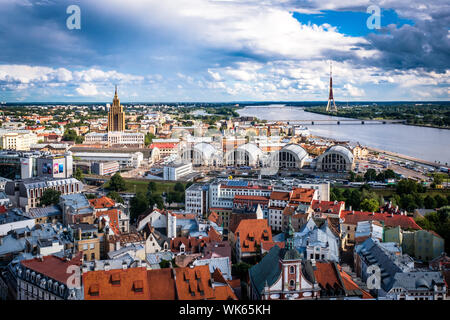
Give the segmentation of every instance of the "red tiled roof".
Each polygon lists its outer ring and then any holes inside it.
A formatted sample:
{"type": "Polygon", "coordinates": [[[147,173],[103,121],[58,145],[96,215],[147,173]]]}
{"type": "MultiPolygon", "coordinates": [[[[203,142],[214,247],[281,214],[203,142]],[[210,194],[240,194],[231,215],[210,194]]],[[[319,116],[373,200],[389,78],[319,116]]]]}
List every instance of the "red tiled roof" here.
{"type": "Polygon", "coordinates": [[[111,209],[104,211],[100,211],[96,212],[96,217],[99,218],[106,216],[110,217],[109,218],[109,225],[113,232],[118,235],[119,233],[120,235],[119,222],[119,210],[115,209],[111,209]]]}
{"type": "Polygon", "coordinates": [[[236,296],[226,280],[224,279],[222,273],[217,268],[211,276],[208,265],[201,266],[178,268],[174,269],[176,273],[176,280],[175,280],[178,299],[181,300],[230,300],[228,299],[237,300],[236,296]],[[212,281],[226,284],[221,286],[212,287],[212,281]]]}
{"type": "Polygon", "coordinates": [[[261,241],[261,248],[265,251],[270,251],[271,248],[276,245],[280,248],[283,249],[285,246],[285,242],[281,242],[267,241],[261,241]]]}
{"type": "Polygon", "coordinates": [[[382,221],[386,227],[394,227],[399,226],[403,229],[412,229],[419,230],[423,229],[414,221],[414,219],[405,215],[392,215],[388,213],[377,213],[356,211],[352,212],[353,211],[341,211],[341,217],[344,221],[345,224],[351,224],[356,225],[360,221],[368,221],[373,220],[382,221]]]}
{"type": "Polygon", "coordinates": [[[313,197],[316,191],[315,189],[300,188],[296,188],[292,190],[292,193],[290,199],[291,202],[312,203],[313,197]]]}
{"type": "Polygon", "coordinates": [[[228,228],[230,232],[235,233],[236,229],[238,226],[241,220],[248,219],[256,219],[256,213],[251,213],[249,214],[231,214],[229,224],[229,228],[228,228]]]}
{"type": "Polygon", "coordinates": [[[170,241],[170,247],[172,252],[179,252],[181,244],[185,244],[185,252],[194,253],[199,253],[202,247],[206,246],[207,243],[211,242],[211,239],[208,237],[202,237],[201,239],[197,237],[189,237],[191,238],[183,237],[176,237],[170,241]]]}
{"type": "Polygon", "coordinates": [[[222,220],[220,216],[216,213],[218,212],[212,211],[208,217],[208,220],[217,224],[217,225],[221,225],[222,224],[222,220]]]}
{"type": "Polygon", "coordinates": [[[150,300],[176,300],[176,295],[175,280],[173,274],[172,269],[166,268],[161,269],[151,270],[147,270],[147,276],[149,292],[150,300]]]}
{"type": "Polygon", "coordinates": [[[222,241],[222,236],[215,228],[211,227],[210,228],[208,232],[208,237],[210,240],[211,241],[218,241],[216,242],[222,241]]]}
{"type": "Polygon", "coordinates": [[[272,200],[289,201],[290,197],[290,193],[288,192],[273,191],[270,196],[271,201],[272,200]]]}
{"type": "Polygon", "coordinates": [[[102,197],[94,199],[90,199],[89,202],[93,208],[98,209],[111,208],[115,206],[115,201],[110,198],[106,196],[102,196],[102,197]]]}
{"type": "Polygon", "coordinates": [[[169,214],[173,214],[171,215],[176,216],[177,219],[191,219],[191,220],[196,218],[196,215],[195,214],[191,214],[173,213],[169,212],[169,214]]]}
{"type": "Polygon", "coordinates": [[[21,264],[26,267],[51,278],[62,283],[66,283],[68,279],[72,274],[67,272],[69,266],[74,265],[81,266],[81,251],[70,260],[66,261],[65,259],[55,256],[51,255],[42,257],[42,261],[38,258],[34,258],[29,260],[25,260],[21,261],[21,264]]]}
{"type": "Polygon", "coordinates": [[[313,200],[311,206],[314,211],[319,212],[326,213],[330,213],[339,215],[341,210],[340,209],[344,207],[342,206],[346,203],[342,201],[336,203],[333,201],[325,201],[313,200]]]}
{"type": "Polygon", "coordinates": [[[242,252],[255,252],[257,245],[261,244],[261,241],[272,241],[272,233],[270,228],[266,219],[245,219],[241,220],[235,232],[236,238],[239,236],[240,243],[240,247],[242,252]]]}
{"type": "Polygon", "coordinates": [[[195,300],[214,299],[214,290],[211,285],[211,276],[208,265],[203,265],[205,266],[200,266],[180,268],[175,268],[176,276],[176,281],[175,279],[177,294],[179,300],[195,300]]]}
{"type": "Polygon", "coordinates": [[[322,288],[327,289],[330,285],[331,289],[337,287],[342,288],[337,271],[331,262],[322,262],[316,261],[316,267],[314,270],[314,275],[318,284],[322,288]]]}
{"type": "Polygon", "coordinates": [[[147,280],[147,271],[145,267],[140,267],[138,268],[122,269],[106,271],[101,270],[97,271],[90,271],[83,274],[84,294],[84,300],[147,300],[150,298],[149,293],[149,283],[147,280]]]}

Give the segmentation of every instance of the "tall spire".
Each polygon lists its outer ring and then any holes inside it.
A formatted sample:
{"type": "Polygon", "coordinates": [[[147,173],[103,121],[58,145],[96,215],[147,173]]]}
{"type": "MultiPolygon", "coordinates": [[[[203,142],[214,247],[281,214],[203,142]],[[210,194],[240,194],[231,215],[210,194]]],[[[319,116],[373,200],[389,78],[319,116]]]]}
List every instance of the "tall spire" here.
{"type": "Polygon", "coordinates": [[[285,246],[287,250],[290,250],[294,248],[294,233],[295,233],[294,229],[292,225],[292,218],[293,217],[289,216],[289,221],[287,229],[285,235],[285,246]]]}
{"type": "Polygon", "coordinates": [[[329,94],[328,102],[327,106],[326,111],[333,111],[337,112],[337,108],[335,104],[334,95],[333,97],[332,79],[332,61],[330,61],[330,84],[329,89],[330,87],[329,94]]]}

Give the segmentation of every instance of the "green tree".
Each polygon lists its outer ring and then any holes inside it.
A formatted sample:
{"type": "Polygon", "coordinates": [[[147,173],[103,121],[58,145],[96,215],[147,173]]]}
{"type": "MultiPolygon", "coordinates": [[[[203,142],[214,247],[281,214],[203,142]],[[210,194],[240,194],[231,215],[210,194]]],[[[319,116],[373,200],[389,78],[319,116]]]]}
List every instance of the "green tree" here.
{"type": "Polygon", "coordinates": [[[50,188],[44,191],[40,199],[40,204],[46,206],[51,205],[55,205],[59,203],[60,195],[61,197],[61,192],[50,188]]]}
{"type": "Polygon", "coordinates": [[[118,171],[111,178],[109,182],[109,189],[111,189],[114,191],[122,191],[126,190],[126,185],[125,181],[118,171]]]}
{"type": "Polygon", "coordinates": [[[178,192],[183,192],[185,191],[184,186],[182,183],[178,182],[177,182],[174,187],[174,190],[178,192]]]}
{"type": "Polygon", "coordinates": [[[386,179],[395,179],[397,178],[397,174],[391,169],[388,169],[384,171],[385,180],[386,179]]]}
{"type": "Polygon", "coordinates": [[[83,179],[83,173],[81,169],[79,168],[78,167],[73,175],[74,178],[80,181],[84,180],[83,179]]]}
{"type": "Polygon", "coordinates": [[[408,179],[403,179],[399,181],[396,186],[396,191],[399,195],[406,194],[411,194],[417,192],[417,184],[415,181],[408,179]]]}
{"type": "Polygon", "coordinates": [[[447,199],[438,194],[434,197],[434,198],[436,202],[436,207],[439,208],[440,208],[447,205],[447,199]]]}
{"type": "Polygon", "coordinates": [[[369,168],[364,175],[365,182],[366,181],[375,181],[377,176],[376,170],[371,168],[369,168]]]}
{"type": "Polygon", "coordinates": [[[349,180],[350,182],[354,182],[356,177],[356,173],[354,171],[350,171],[349,176],[349,180]]]}
{"type": "Polygon", "coordinates": [[[151,194],[157,191],[157,187],[156,182],[152,181],[150,181],[147,187],[147,193],[151,194]]]}
{"type": "Polygon", "coordinates": [[[151,144],[153,139],[155,138],[155,135],[149,132],[145,135],[145,141],[144,139],[145,146],[147,146],[151,144]]]}
{"type": "Polygon", "coordinates": [[[414,195],[410,194],[402,194],[400,197],[400,207],[410,212],[419,207],[417,205],[416,203],[414,195]]]}
{"type": "Polygon", "coordinates": [[[152,207],[156,204],[156,205],[158,208],[159,209],[164,209],[164,201],[161,195],[157,194],[153,194],[148,198],[149,206],[152,207]]]}
{"type": "Polygon", "coordinates": [[[146,211],[149,207],[149,202],[147,198],[144,193],[140,192],[138,192],[130,201],[130,216],[132,220],[134,220],[140,215],[146,211]]]}
{"type": "Polygon", "coordinates": [[[428,195],[427,195],[423,201],[423,203],[426,209],[435,209],[436,207],[436,201],[432,196],[428,195]]]}
{"type": "Polygon", "coordinates": [[[111,191],[107,193],[107,197],[108,197],[114,200],[115,201],[123,204],[124,202],[123,198],[122,198],[118,192],[114,191],[111,191]]]}
{"type": "Polygon", "coordinates": [[[437,185],[439,185],[443,183],[443,178],[441,174],[439,174],[435,173],[434,175],[433,173],[433,182],[437,185]]]}
{"type": "Polygon", "coordinates": [[[373,199],[364,199],[361,203],[361,209],[362,211],[371,212],[378,212],[379,210],[379,204],[377,200],[372,198],[373,199]]]}

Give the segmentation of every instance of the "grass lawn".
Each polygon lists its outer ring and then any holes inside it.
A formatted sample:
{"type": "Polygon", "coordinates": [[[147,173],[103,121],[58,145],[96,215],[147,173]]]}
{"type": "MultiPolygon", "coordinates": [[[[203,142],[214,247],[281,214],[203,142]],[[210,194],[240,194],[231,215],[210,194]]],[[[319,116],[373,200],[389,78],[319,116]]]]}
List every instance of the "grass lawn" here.
{"type": "MultiPolygon", "coordinates": [[[[126,190],[123,192],[128,192],[135,193],[142,192],[146,193],[147,191],[147,187],[150,181],[139,180],[129,179],[124,178],[126,185],[126,190]]],[[[167,181],[154,181],[156,184],[157,189],[155,193],[158,194],[162,194],[163,192],[167,192],[174,191],[174,187],[176,183],[177,182],[167,181]]],[[[109,181],[104,184],[103,188],[108,188],[109,182],[109,181]]],[[[186,186],[186,183],[180,182],[185,186],[186,186]]]]}

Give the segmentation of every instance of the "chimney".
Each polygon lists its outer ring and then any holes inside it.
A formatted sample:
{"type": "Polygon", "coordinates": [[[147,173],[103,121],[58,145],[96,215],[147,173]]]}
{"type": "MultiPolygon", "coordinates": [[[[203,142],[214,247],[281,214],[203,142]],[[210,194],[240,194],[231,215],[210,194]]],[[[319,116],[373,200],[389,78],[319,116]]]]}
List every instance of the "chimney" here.
{"type": "Polygon", "coordinates": [[[125,270],[127,269],[127,264],[124,260],[122,263],[122,269],[125,270]]]}
{"type": "Polygon", "coordinates": [[[349,211],[352,211],[352,206],[349,206],[349,211]]]}

